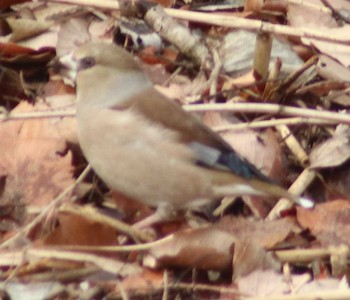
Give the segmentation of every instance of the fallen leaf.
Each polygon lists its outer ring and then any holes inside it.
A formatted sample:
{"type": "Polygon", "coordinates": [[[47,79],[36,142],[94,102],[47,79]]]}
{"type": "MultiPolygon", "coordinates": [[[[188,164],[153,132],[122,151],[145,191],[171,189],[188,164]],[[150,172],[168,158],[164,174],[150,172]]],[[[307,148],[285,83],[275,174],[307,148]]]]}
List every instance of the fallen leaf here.
{"type": "Polygon", "coordinates": [[[347,161],[350,157],[350,130],[348,126],[344,125],[338,125],[334,133],[333,137],[318,145],[314,148],[312,150],[309,157],[310,163],[310,168],[326,168],[335,167],[340,165],[347,161]]]}
{"type": "Polygon", "coordinates": [[[350,235],[350,203],[346,200],[336,200],[318,205],[312,210],[306,209],[301,207],[297,207],[297,219],[301,226],[310,230],[311,232],[323,246],[339,245],[344,244],[349,246],[350,242],[348,238],[350,235]]]}
{"type": "MultiPolygon", "coordinates": [[[[44,206],[56,197],[73,183],[71,160],[72,160],[71,153],[66,148],[66,143],[60,136],[50,119],[40,118],[38,119],[22,119],[6,121],[0,123],[0,138],[2,142],[2,154],[0,157],[0,164],[1,168],[6,174],[6,180],[5,193],[7,197],[1,197],[1,205],[21,205],[25,204],[30,205],[44,206]]],[[[14,114],[22,112],[32,112],[36,110],[48,111],[50,109],[44,105],[34,107],[22,101],[13,111],[14,114]]]]}

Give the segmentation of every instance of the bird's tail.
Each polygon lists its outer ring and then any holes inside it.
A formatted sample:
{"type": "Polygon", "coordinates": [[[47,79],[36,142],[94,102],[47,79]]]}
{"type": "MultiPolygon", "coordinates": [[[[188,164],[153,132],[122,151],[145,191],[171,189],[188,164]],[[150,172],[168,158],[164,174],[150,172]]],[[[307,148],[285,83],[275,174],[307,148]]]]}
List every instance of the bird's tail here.
{"type": "Polygon", "coordinates": [[[214,185],[214,194],[220,196],[236,196],[247,195],[268,196],[272,196],[278,198],[286,198],[303,207],[307,208],[311,208],[314,206],[314,202],[312,200],[292,194],[283,188],[276,184],[268,182],[265,182],[259,179],[248,179],[242,178],[231,173],[227,173],[227,176],[223,176],[223,172],[217,177],[213,177],[214,185]]]}

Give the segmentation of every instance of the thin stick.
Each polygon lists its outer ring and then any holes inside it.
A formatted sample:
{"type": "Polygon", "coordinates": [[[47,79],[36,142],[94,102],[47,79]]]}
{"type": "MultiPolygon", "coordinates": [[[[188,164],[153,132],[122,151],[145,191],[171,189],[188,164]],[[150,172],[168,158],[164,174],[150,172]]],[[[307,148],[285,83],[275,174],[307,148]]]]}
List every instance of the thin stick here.
{"type": "Polygon", "coordinates": [[[238,17],[215,13],[213,14],[175,9],[168,9],[165,10],[171,16],[189,21],[197,22],[219,26],[222,26],[232,28],[236,28],[259,31],[278,34],[289,36],[304,38],[311,38],[319,40],[330,41],[336,43],[346,43],[350,41],[350,37],[338,34],[331,35],[331,30],[321,30],[306,28],[297,28],[285,25],[278,25],[260,21],[258,20],[245,19],[238,17]]]}
{"type": "Polygon", "coordinates": [[[316,125],[314,124],[321,125],[326,125],[339,124],[335,121],[329,121],[321,119],[313,118],[297,117],[289,118],[275,119],[259,121],[246,122],[242,123],[225,125],[220,126],[216,126],[211,129],[218,132],[230,130],[240,130],[248,128],[264,128],[276,126],[281,125],[296,125],[307,124],[312,125],[310,124],[316,125]]]}
{"type": "MultiPolygon", "coordinates": [[[[245,19],[238,17],[221,14],[214,14],[166,8],[165,10],[170,16],[189,21],[197,22],[219,26],[223,26],[233,28],[238,28],[250,30],[257,30],[265,32],[280,34],[289,36],[310,38],[338,43],[346,43],[350,41],[349,36],[344,34],[331,34],[331,30],[321,30],[306,28],[296,28],[285,25],[278,25],[260,21],[258,20],[245,19]]],[[[49,0],[53,2],[67,3],[85,6],[91,6],[100,8],[115,9],[119,9],[119,2],[112,0],[49,0]]]]}
{"type": "Polygon", "coordinates": [[[350,290],[346,289],[335,289],[333,290],[329,290],[319,291],[304,293],[284,295],[283,294],[277,295],[272,295],[252,297],[242,297],[238,299],[242,300],[313,300],[317,299],[328,300],[346,300],[350,299],[350,290]]]}
{"type": "Polygon", "coordinates": [[[337,112],[320,111],[313,109],[298,108],[289,106],[285,106],[276,104],[256,103],[232,103],[227,104],[208,104],[186,105],[182,107],[189,112],[196,112],[219,111],[228,111],[246,113],[257,113],[274,114],[290,116],[323,119],[325,120],[336,121],[340,123],[350,124],[350,115],[337,112]]]}
{"type": "Polygon", "coordinates": [[[21,119],[30,119],[47,118],[68,117],[75,117],[75,110],[67,110],[61,111],[57,110],[59,111],[42,111],[23,113],[0,113],[0,121],[16,120],[21,119]]]}
{"type": "Polygon", "coordinates": [[[288,147],[293,154],[298,160],[300,164],[300,165],[305,167],[308,162],[308,156],[306,152],[300,144],[299,142],[286,125],[279,125],[275,127],[277,128],[276,129],[280,134],[284,142],[288,147]]]}
{"type": "MultiPolygon", "coordinates": [[[[239,130],[247,128],[263,128],[275,126],[280,125],[299,125],[304,124],[327,125],[331,125],[338,124],[340,120],[326,120],[322,118],[300,117],[294,117],[290,118],[286,118],[259,121],[247,122],[236,124],[232,124],[213,127],[213,130],[220,132],[220,131],[233,130],[239,130]]],[[[50,111],[40,112],[22,113],[18,113],[0,114],[0,121],[16,120],[27,119],[50,118],[69,117],[75,117],[75,110],[70,110],[68,111],[50,111]]],[[[189,110],[187,105],[184,109],[189,110]]],[[[245,110],[241,112],[245,112],[245,110]]],[[[239,112],[239,110],[236,111],[239,112]]]]}

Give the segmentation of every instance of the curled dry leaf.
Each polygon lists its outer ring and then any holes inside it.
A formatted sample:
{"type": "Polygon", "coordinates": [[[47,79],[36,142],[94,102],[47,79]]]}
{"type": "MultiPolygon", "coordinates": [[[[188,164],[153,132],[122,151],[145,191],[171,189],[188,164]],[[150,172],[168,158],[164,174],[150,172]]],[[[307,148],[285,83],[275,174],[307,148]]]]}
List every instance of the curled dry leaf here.
{"type": "MultiPolygon", "coordinates": [[[[245,30],[235,30],[225,35],[222,45],[220,46],[219,53],[222,60],[224,70],[229,73],[234,74],[244,74],[253,68],[253,59],[256,40],[256,33],[245,30]]],[[[274,39],[271,52],[270,69],[275,61],[278,57],[282,62],[282,72],[289,72],[298,69],[303,63],[296,53],[292,50],[290,45],[277,39],[274,39]]]]}
{"type": "Polygon", "coordinates": [[[322,6],[324,9],[324,5],[319,1],[307,1],[309,2],[298,4],[288,4],[287,17],[289,22],[291,26],[296,27],[303,27],[319,29],[322,28],[322,30],[328,28],[337,28],[338,25],[333,15],[322,10],[322,6]],[[311,2],[317,6],[312,6],[304,5],[311,2]]]}
{"type": "Polygon", "coordinates": [[[298,234],[302,231],[294,219],[295,218],[284,218],[272,221],[255,221],[247,219],[241,218],[234,218],[226,217],[221,220],[217,227],[228,232],[229,232],[235,236],[237,240],[243,240],[248,237],[252,240],[258,245],[266,249],[271,249],[279,244],[283,242],[289,237],[298,234]]]}
{"type": "MultiPolygon", "coordinates": [[[[346,67],[350,67],[350,46],[347,44],[342,44],[331,42],[316,40],[311,40],[311,44],[315,47],[322,53],[327,55],[335,59],[339,62],[346,67]]],[[[337,37],[347,36],[350,29],[350,25],[346,25],[340,28],[327,29],[324,34],[327,35],[337,37]]]]}
{"type": "MultiPolygon", "coordinates": [[[[317,31],[317,30],[325,36],[336,37],[340,38],[347,35],[350,29],[350,25],[344,25],[340,28],[334,15],[322,9],[326,7],[321,2],[316,3],[316,7],[308,6],[301,4],[289,4],[287,16],[290,24],[295,27],[299,27],[312,28],[317,31]]],[[[331,41],[324,41],[316,39],[302,38],[301,41],[306,45],[311,45],[317,48],[320,52],[329,56],[337,60],[346,67],[350,65],[349,52],[350,54],[350,46],[345,44],[335,43],[331,41]]]]}
{"type": "Polygon", "coordinates": [[[7,43],[1,44],[0,42],[0,49],[1,53],[0,60],[1,64],[14,69],[23,67],[22,68],[30,66],[44,66],[53,58],[55,54],[53,49],[43,49],[37,51],[27,47],[22,46],[12,43],[7,43]]]}
{"type": "Polygon", "coordinates": [[[350,130],[348,126],[344,125],[338,125],[334,133],[333,137],[327,140],[323,143],[315,147],[311,152],[309,157],[310,161],[310,168],[325,168],[334,167],[338,166],[342,164],[350,158],[350,130]]]}
{"type": "Polygon", "coordinates": [[[145,265],[153,268],[157,267],[174,266],[187,267],[210,270],[226,270],[232,267],[237,268],[237,276],[245,275],[255,269],[270,267],[279,267],[279,263],[266,254],[265,249],[271,248],[282,242],[288,237],[296,233],[299,233],[300,229],[292,218],[286,218],[279,220],[268,222],[258,222],[246,220],[242,218],[225,218],[219,224],[196,229],[189,229],[180,231],[172,235],[161,243],[154,246],[144,260],[145,265]],[[246,247],[250,250],[245,252],[246,247]],[[233,252],[235,256],[233,263],[233,252]]]}
{"type": "Polygon", "coordinates": [[[200,228],[191,230],[191,229],[180,231],[172,235],[163,243],[152,247],[149,253],[144,259],[144,265],[154,268],[169,266],[188,267],[210,270],[223,270],[231,268],[232,264],[232,247],[235,241],[235,237],[226,232],[211,226],[211,227],[200,228]]]}
{"type": "Polygon", "coordinates": [[[325,55],[320,54],[318,58],[318,62],[316,66],[316,70],[319,75],[326,79],[343,82],[350,82],[350,70],[335,60],[325,55]]]}
{"type": "Polygon", "coordinates": [[[51,22],[39,21],[27,19],[16,19],[8,18],[7,21],[12,31],[10,35],[6,37],[9,41],[15,42],[35,36],[48,30],[52,24],[51,22]]]}

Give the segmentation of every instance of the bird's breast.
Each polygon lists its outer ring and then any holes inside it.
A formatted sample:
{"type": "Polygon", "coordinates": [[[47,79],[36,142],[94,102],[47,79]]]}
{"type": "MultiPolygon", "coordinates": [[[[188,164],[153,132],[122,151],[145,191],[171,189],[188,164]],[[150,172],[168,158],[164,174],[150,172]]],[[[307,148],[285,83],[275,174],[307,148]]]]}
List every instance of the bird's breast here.
{"type": "Polygon", "coordinates": [[[185,144],[180,143],[176,133],[151,122],[131,110],[123,110],[97,109],[93,108],[78,109],[78,134],[82,149],[87,159],[95,171],[108,186],[121,192],[128,196],[156,207],[161,202],[171,202],[176,207],[185,207],[190,201],[212,195],[209,179],[205,176],[200,167],[196,166],[193,151],[185,144]]]}

